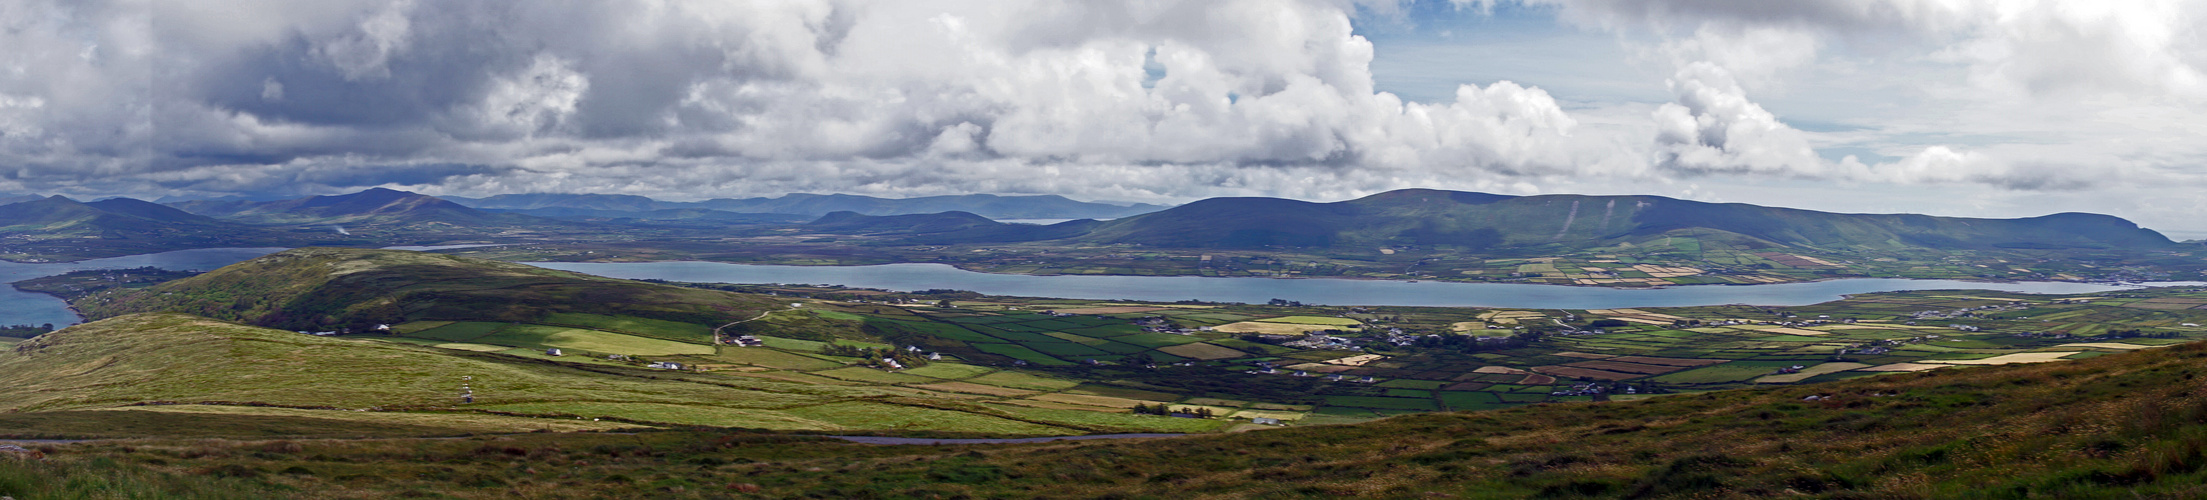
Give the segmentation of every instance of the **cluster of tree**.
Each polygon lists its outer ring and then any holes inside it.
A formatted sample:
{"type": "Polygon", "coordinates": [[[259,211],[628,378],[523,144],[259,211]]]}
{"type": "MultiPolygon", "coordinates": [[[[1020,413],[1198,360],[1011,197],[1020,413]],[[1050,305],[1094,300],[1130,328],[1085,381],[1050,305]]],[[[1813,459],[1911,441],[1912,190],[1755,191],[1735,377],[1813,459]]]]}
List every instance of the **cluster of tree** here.
{"type": "Polygon", "coordinates": [[[2168,331],[2145,331],[2138,329],[2129,329],[2125,330],[2110,330],[2101,336],[2112,338],[2177,338],[2180,336],[2176,332],[2168,331]]]}
{"type": "Polygon", "coordinates": [[[1298,301],[1291,301],[1277,298],[1273,298],[1266,303],[1269,305],[1275,306],[1298,307],[1302,307],[1304,304],[1298,301]]]}
{"type": "Polygon", "coordinates": [[[861,358],[859,365],[880,368],[891,368],[890,364],[883,360],[893,360],[898,367],[913,368],[928,365],[927,359],[918,353],[891,348],[883,349],[828,343],[821,348],[820,353],[829,355],[861,358]]]}
{"type": "MultiPolygon", "coordinates": [[[[1629,323],[1621,320],[1611,319],[1594,320],[1586,325],[1590,328],[1613,328],[1629,326],[1629,323]]],[[[1673,326],[1680,326],[1675,324],[1673,326]]]]}
{"type": "Polygon", "coordinates": [[[1184,408],[1174,409],[1163,403],[1154,406],[1138,403],[1133,409],[1134,413],[1140,415],[1144,414],[1149,415],[1171,416],[1176,414],[1185,415],[1206,419],[1215,418],[1215,413],[1208,408],[1199,407],[1192,409],[1184,408]]]}
{"type": "Polygon", "coordinates": [[[50,323],[39,325],[14,325],[0,326],[0,337],[27,338],[38,336],[52,331],[56,328],[50,323]]]}

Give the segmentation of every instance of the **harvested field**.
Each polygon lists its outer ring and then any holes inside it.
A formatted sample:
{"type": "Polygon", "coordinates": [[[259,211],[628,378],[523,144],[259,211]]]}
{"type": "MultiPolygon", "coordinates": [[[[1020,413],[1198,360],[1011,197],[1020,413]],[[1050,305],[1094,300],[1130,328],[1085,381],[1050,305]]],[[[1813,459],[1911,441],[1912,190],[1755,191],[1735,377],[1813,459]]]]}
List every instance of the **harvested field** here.
{"type": "Polygon", "coordinates": [[[1623,373],[1558,365],[1533,367],[1533,371],[1543,374],[1560,377],[1605,380],[1622,380],[1644,376],[1640,374],[1623,373]]]}
{"type": "Polygon", "coordinates": [[[1890,364],[1858,369],[1861,371],[1870,372],[1913,372],[1924,371],[1933,369],[1950,367],[1950,365],[1914,363],[1895,363],[1890,364]]]}
{"type": "Polygon", "coordinates": [[[1327,364],[1331,364],[1349,366],[1361,366],[1384,358],[1384,356],[1373,354],[1365,354],[1324,361],[1327,364]]]}
{"type": "Polygon", "coordinates": [[[1571,357],[1585,359],[1606,359],[1614,357],[1613,355],[1597,354],[1586,353],[1567,351],[1563,351],[1552,354],[1558,356],[1571,357]]]}
{"type": "Polygon", "coordinates": [[[1473,370],[1473,373],[1490,374],[1511,374],[1520,375],[1528,373],[1524,370],[1502,366],[1483,366],[1473,370]]]}
{"type": "Polygon", "coordinates": [[[1055,312],[1070,314],[1089,315],[1137,313],[1159,311],[1169,309],[1160,307],[1117,306],[1101,307],[1074,309],[1059,309],[1055,312]]]}
{"type": "Polygon", "coordinates": [[[1304,316],[1287,316],[1283,317],[1266,318],[1255,320],[1261,322],[1318,325],[1343,326],[1350,326],[1361,325],[1360,321],[1354,319],[1334,317],[1304,316]]]}
{"type": "Polygon", "coordinates": [[[1207,360],[1243,357],[1249,356],[1248,353],[1224,347],[1206,343],[1192,343],[1159,348],[1158,351],[1187,358],[1207,360]]]}
{"type": "Polygon", "coordinates": [[[1587,361],[1570,363],[1562,366],[1567,366],[1608,371],[1649,375],[1667,373],[1684,369],[1685,367],[1640,364],[1609,361],[1587,361]]]}
{"type": "Polygon", "coordinates": [[[1287,369],[1320,373],[1336,373],[1343,372],[1355,369],[1354,367],[1348,366],[1317,363],[1303,363],[1284,367],[1287,369]]]}
{"type": "Polygon", "coordinates": [[[1552,376],[1534,373],[1530,373],[1525,375],[1523,379],[1519,380],[1516,384],[1523,385],[1543,385],[1556,383],[1557,379],[1552,376]]]}
{"type": "Polygon", "coordinates": [[[2065,356],[2076,354],[2080,351],[2069,351],[2065,352],[2033,352],[2010,354],[1981,359],[1967,360],[1925,360],[1924,363],[1939,364],[1974,365],[1996,365],[2020,363],[2036,363],[2058,361],[2065,356]]]}
{"type": "Polygon", "coordinates": [[[1729,360],[1713,359],[1671,358],[1639,356],[1626,356],[1608,359],[1613,361],[1657,365],[1691,367],[1712,365],[1724,363],[1729,360]]]}
{"type": "Polygon", "coordinates": [[[1214,327],[1214,331],[1226,333],[1249,333],[1279,335],[1299,335],[1314,331],[1338,329],[1338,326],[1259,322],[1244,321],[1222,325],[1214,327]]]}
{"type": "Polygon", "coordinates": [[[1817,336],[1828,335],[1829,332],[1792,328],[1781,327],[1777,328],[1770,328],[1755,330],[1760,332],[1777,333],[1806,336],[1817,336]]]}

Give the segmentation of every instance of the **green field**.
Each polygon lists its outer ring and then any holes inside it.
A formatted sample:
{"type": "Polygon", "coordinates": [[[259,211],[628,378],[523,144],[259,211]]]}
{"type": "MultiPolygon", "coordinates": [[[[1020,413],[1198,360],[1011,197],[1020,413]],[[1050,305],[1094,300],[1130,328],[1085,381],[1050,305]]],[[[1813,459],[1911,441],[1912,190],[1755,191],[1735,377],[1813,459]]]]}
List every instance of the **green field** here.
{"type": "Polygon", "coordinates": [[[1325,400],[1327,405],[1343,407],[1383,409],[1416,410],[1431,410],[1436,409],[1433,399],[1392,397],[1346,396],[1327,396],[1325,400]]]}
{"type": "Polygon", "coordinates": [[[1040,365],[1051,366],[1069,366],[1073,363],[1055,358],[1021,345],[1013,344],[980,344],[973,347],[983,352],[1000,355],[1040,365]]]}
{"type": "Polygon", "coordinates": [[[711,327],[694,324],[625,316],[616,316],[576,313],[553,313],[541,321],[545,324],[568,326],[684,342],[710,345],[713,341],[711,327]]]}
{"type": "Polygon", "coordinates": [[[508,325],[491,334],[474,339],[473,342],[520,347],[543,348],[555,347],[593,353],[640,355],[652,356],[684,354],[713,354],[715,347],[607,332],[555,326],[529,325],[508,325]]]}

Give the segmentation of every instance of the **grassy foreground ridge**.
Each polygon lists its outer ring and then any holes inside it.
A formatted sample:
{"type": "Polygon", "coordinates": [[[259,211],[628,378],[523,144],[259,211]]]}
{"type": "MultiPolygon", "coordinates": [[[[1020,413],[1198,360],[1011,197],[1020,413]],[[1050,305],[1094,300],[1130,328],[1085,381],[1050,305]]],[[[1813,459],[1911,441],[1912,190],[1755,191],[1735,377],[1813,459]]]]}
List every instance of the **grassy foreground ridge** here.
{"type": "Polygon", "coordinates": [[[1492,411],[1420,414],[1367,423],[1138,441],[1015,445],[873,446],[748,431],[670,431],[633,434],[528,434],[449,440],[135,440],[44,446],[45,460],[0,460],[0,493],[21,499],[94,497],[345,498],[434,495],[467,498],[653,497],[658,498],[1078,498],[1295,497],[1353,495],[1394,497],[1519,498],[1528,497],[1801,498],[2194,498],[2207,493],[2207,402],[2200,387],[2207,370],[2207,345],[2193,343],[2066,363],[1969,368],[1853,380],[1828,384],[1685,395],[1632,402],[1548,404],[1492,411]]]}

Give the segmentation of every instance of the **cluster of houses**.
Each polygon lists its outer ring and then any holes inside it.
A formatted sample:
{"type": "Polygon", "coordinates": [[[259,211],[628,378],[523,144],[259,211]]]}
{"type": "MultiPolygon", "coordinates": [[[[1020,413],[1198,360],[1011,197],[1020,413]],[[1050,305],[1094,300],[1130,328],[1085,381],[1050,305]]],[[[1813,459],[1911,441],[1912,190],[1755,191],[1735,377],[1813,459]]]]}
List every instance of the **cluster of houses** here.
{"type": "Polygon", "coordinates": [[[1303,338],[1296,340],[1281,343],[1282,346],[1306,349],[1322,349],[1361,350],[1362,348],[1356,345],[1357,339],[1335,336],[1340,332],[1336,330],[1324,330],[1306,334],[1303,338]]]}
{"type": "MultiPolygon", "coordinates": [[[[1612,389],[1605,383],[1582,383],[1573,385],[1568,388],[1551,391],[1550,396],[1591,396],[1609,393],[1612,389]]],[[[1624,394],[1637,394],[1639,390],[1630,386],[1625,386],[1617,392],[1624,394]]]]}
{"type": "Polygon", "coordinates": [[[1160,316],[1150,316],[1134,320],[1133,324],[1140,327],[1143,332],[1150,333],[1164,333],[1180,335],[1191,335],[1210,328],[1195,329],[1183,328],[1173,323],[1167,318],[1160,316]]]}
{"type": "Polygon", "coordinates": [[[753,335],[738,335],[728,341],[729,344],[744,347],[759,347],[764,345],[762,340],[753,335]]]}
{"type": "MultiPolygon", "coordinates": [[[[2032,306],[2029,302],[2013,301],[2004,304],[1980,306],[1953,310],[1949,311],[1935,310],[1920,311],[1912,314],[1912,318],[1918,320],[1935,320],[1969,318],[1980,318],[1982,313],[2023,310],[2032,306]]],[[[2053,303],[2075,303],[2067,300],[2058,300],[2053,303]]]]}

